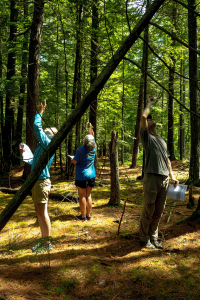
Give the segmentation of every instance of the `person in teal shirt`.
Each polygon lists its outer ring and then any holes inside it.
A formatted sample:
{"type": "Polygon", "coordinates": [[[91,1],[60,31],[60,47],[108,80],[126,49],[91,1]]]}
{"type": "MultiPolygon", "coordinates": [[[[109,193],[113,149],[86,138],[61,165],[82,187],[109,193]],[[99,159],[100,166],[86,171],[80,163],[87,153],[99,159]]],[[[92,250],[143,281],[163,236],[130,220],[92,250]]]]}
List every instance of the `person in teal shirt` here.
{"type": "MultiPolygon", "coordinates": [[[[53,161],[54,155],[49,159],[47,164],[38,178],[32,190],[32,198],[34,203],[35,209],[38,219],[39,225],[41,230],[42,238],[46,238],[50,236],[51,225],[49,217],[47,208],[48,202],[48,198],[50,191],[51,187],[50,172],[50,168],[53,161]]],[[[46,107],[46,103],[45,105],[44,102],[37,106],[38,113],[35,116],[33,127],[37,138],[39,143],[33,155],[33,159],[26,162],[31,165],[31,172],[35,165],[46,148],[50,143],[52,138],[57,132],[57,128],[47,128],[43,130],[42,125],[42,115],[46,107]]],[[[50,242],[40,241],[38,244],[31,248],[33,252],[37,252],[37,253],[48,250],[52,249],[52,246],[50,242]]]]}
{"type": "Polygon", "coordinates": [[[92,219],[90,215],[92,207],[92,200],[91,193],[92,189],[95,185],[95,178],[96,176],[94,163],[95,159],[96,151],[96,144],[94,138],[94,134],[91,123],[89,129],[89,134],[84,137],[83,142],[84,145],[78,148],[71,162],[76,165],[75,178],[75,183],[78,189],[80,209],[81,211],[81,215],[76,217],[83,221],[92,219]]]}

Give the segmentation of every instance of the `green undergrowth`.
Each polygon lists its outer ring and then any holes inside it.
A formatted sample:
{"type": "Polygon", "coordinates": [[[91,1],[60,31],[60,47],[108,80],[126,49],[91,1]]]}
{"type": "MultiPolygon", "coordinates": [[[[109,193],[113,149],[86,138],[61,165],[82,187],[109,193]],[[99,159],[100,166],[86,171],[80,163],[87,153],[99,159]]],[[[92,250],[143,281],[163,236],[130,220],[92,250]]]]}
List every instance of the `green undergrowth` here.
{"type": "MultiPolygon", "coordinates": [[[[79,205],[71,202],[61,202],[50,200],[48,209],[52,227],[51,234],[52,251],[35,254],[29,249],[40,240],[40,232],[31,197],[27,197],[2,231],[0,238],[0,270],[1,274],[0,285],[0,298],[2,288],[5,291],[11,280],[16,282],[19,293],[24,296],[24,277],[26,280],[26,287],[40,294],[39,298],[68,300],[81,299],[95,300],[106,299],[132,299],[157,300],[198,299],[200,293],[199,282],[200,278],[199,263],[199,246],[200,234],[198,224],[191,227],[186,224],[174,225],[174,219],[181,220],[190,212],[183,201],[180,206],[174,206],[174,201],[169,200],[159,228],[159,236],[164,236],[163,243],[165,249],[152,251],[140,248],[139,241],[139,223],[143,197],[142,182],[136,181],[136,177],[141,174],[141,167],[137,169],[120,168],[121,187],[120,191],[121,203],[118,207],[108,205],[110,194],[110,180],[108,176],[97,177],[97,182],[102,183],[92,190],[93,209],[91,221],[84,222],[77,220],[75,216],[80,214],[79,205]],[[124,215],[121,220],[125,199],[126,203],[124,215]],[[172,212],[169,224],[167,221],[170,211],[172,212]]],[[[76,186],[72,185],[66,188],[71,182],[61,181],[52,179],[53,192],[77,194],[76,186]]],[[[6,195],[0,192],[0,209],[2,210],[12,198],[12,195],[6,195]]],[[[184,180],[185,173],[176,171],[180,179],[184,180]]]]}

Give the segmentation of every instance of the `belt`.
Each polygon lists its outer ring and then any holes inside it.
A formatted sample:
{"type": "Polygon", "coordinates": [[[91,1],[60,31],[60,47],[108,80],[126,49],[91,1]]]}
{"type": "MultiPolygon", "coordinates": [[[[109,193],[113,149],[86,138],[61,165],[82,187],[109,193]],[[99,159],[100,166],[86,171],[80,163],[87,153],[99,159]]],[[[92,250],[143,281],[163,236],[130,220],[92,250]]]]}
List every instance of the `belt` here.
{"type": "Polygon", "coordinates": [[[160,176],[164,177],[162,176],[167,177],[169,176],[167,175],[158,174],[152,173],[147,173],[149,175],[160,176]]]}

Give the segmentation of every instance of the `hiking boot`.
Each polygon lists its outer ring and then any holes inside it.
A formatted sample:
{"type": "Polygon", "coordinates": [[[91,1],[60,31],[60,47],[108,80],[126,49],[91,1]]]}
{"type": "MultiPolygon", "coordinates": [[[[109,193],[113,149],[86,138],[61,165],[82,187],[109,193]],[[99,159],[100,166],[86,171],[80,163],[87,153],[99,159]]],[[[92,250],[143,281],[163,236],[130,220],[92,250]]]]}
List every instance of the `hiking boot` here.
{"type": "Polygon", "coordinates": [[[83,217],[81,214],[80,216],[76,216],[77,219],[84,221],[86,221],[86,216],[83,217]]]}
{"type": "Polygon", "coordinates": [[[86,216],[86,218],[88,221],[91,220],[91,216],[86,216]]]}
{"type": "Polygon", "coordinates": [[[150,242],[155,246],[155,247],[159,249],[163,249],[163,246],[156,240],[150,242]]]}
{"type": "Polygon", "coordinates": [[[155,246],[149,241],[146,242],[140,241],[140,244],[142,248],[153,249],[155,249],[155,246]]]}

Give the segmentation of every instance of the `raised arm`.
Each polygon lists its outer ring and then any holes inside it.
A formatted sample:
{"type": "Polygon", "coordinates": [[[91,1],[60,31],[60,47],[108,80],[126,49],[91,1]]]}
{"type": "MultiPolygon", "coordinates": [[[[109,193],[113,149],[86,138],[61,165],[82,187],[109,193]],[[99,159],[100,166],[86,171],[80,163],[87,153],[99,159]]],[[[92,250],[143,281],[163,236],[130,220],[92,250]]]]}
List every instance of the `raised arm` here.
{"type": "Polygon", "coordinates": [[[141,123],[140,123],[142,128],[145,129],[146,129],[147,125],[147,117],[149,114],[151,107],[151,106],[154,102],[154,96],[153,98],[152,96],[148,98],[148,103],[142,114],[141,119],[141,123]]]}
{"type": "Polygon", "coordinates": [[[88,127],[89,133],[90,134],[94,136],[94,134],[93,127],[91,123],[88,123],[88,127]]]}

